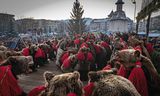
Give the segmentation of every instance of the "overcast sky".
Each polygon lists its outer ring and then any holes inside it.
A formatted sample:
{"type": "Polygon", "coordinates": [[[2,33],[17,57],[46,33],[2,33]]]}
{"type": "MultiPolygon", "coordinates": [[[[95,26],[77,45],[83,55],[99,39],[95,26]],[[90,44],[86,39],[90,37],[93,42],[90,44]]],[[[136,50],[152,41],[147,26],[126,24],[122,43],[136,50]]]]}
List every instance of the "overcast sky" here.
{"type": "MultiPolygon", "coordinates": [[[[72,11],[73,3],[76,0],[0,0],[0,12],[14,14],[18,19],[22,18],[33,17],[37,19],[49,19],[56,20],[69,19],[70,17],[70,12],[72,11]]],[[[85,10],[83,17],[98,18],[106,18],[108,15],[112,10],[115,11],[116,9],[115,2],[118,0],[79,0],[82,5],[83,5],[83,9],[85,10]]],[[[134,4],[132,4],[131,0],[123,0],[125,3],[123,9],[126,13],[127,17],[130,17],[132,20],[134,17],[134,4]]],[[[140,11],[141,5],[142,0],[136,0],[137,2],[137,12],[140,11]]]]}

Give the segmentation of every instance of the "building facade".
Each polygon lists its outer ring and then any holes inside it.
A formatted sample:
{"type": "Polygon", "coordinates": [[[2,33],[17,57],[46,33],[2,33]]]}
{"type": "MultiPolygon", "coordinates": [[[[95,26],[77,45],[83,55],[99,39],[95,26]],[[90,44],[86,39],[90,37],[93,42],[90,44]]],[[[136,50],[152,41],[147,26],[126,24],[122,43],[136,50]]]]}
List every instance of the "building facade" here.
{"type": "Polygon", "coordinates": [[[150,30],[159,30],[160,32],[160,15],[158,16],[152,17],[150,21],[150,30]]]}
{"type": "Polygon", "coordinates": [[[47,35],[51,34],[55,34],[55,33],[59,32],[59,29],[58,29],[60,25],[61,22],[57,20],[53,20],[39,19],[25,18],[26,19],[22,19],[16,20],[17,28],[19,33],[29,34],[38,35],[44,35],[48,34],[47,35]]]}
{"type": "Polygon", "coordinates": [[[15,23],[14,15],[10,14],[0,13],[0,36],[3,36],[10,35],[12,32],[14,36],[15,35],[14,32],[16,32],[16,28],[15,23]]]}
{"type": "Polygon", "coordinates": [[[108,21],[105,17],[104,19],[93,19],[91,23],[90,22],[90,27],[89,31],[92,32],[106,32],[108,30],[107,25],[108,21]]]}
{"type": "MultiPolygon", "coordinates": [[[[149,27],[150,31],[152,31],[156,30],[160,31],[160,15],[158,16],[152,17],[150,20],[150,29],[149,27]]],[[[139,24],[138,28],[138,32],[146,32],[146,28],[147,20],[143,19],[145,20],[140,21],[139,24]]]]}
{"type": "Polygon", "coordinates": [[[108,21],[109,26],[108,31],[113,33],[120,32],[131,32],[133,27],[133,21],[127,17],[126,16],[125,12],[123,10],[123,6],[124,2],[122,0],[118,0],[115,4],[116,4],[117,8],[115,12],[111,11],[112,12],[108,15],[109,19],[109,23],[108,21]]]}

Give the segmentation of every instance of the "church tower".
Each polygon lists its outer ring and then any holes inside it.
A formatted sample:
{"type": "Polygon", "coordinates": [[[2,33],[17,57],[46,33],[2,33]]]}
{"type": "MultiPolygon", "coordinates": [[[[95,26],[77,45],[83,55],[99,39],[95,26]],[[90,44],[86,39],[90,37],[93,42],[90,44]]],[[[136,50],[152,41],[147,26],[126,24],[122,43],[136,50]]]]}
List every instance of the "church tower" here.
{"type": "Polygon", "coordinates": [[[117,5],[117,11],[122,11],[124,2],[122,0],[118,0],[115,4],[117,5]]]}
{"type": "Polygon", "coordinates": [[[132,24],[131,26],[132,22],[128,17],[127,18],[125,12],[123,10],[123,4],[124,4],[123,0],[117,0],[116,4],[115,2],[116,6],[116,11],[115,12],[111,11],[112,12],[108,15],[109,19],[109,29],[108,27],[109,31],[110,32],[117,33],[118,32],[122,32],[120,33],[126,32],[130,32],[131,30],[132,24]]]}

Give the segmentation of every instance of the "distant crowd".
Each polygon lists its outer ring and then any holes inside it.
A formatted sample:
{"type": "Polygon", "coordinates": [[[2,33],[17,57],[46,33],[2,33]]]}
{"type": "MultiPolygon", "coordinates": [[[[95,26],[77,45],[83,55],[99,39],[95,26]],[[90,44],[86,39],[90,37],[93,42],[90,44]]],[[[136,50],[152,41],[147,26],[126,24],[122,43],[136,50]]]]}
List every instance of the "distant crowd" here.
{"type": "MultiPolygon", "coordinates": [[[[74,36],[59,38],[53,38],[35,43],[25,40],[18,41],[15,46],[15,48],[7,48],[5,43],[2,42],[0,46],[0,96],[159,96],[160,94],[160,62],[160,38],[154,38],[148,39],[144,37],[140,37],[133,33],[120,33],[112,34],[108,35],[100,33],[86,33],[82,34],[75,34],[74,36]],[[49,60],[53,61],[59,69],[64,74],[57,75],[51,72],[44,72],[45,84],[41,85],[33,89],[28,93],[24,92],[22,88],[18,84],[18,75],[23,74],[31,74],[32,72],[36,72],[39,67],[43,66],[47,66],[49,60]],[[88,81],[87,85],[83,85],[83,81],[88,81]]],[[[6,42],[13,41],[14,40],[10,40],[6,42]]]]}

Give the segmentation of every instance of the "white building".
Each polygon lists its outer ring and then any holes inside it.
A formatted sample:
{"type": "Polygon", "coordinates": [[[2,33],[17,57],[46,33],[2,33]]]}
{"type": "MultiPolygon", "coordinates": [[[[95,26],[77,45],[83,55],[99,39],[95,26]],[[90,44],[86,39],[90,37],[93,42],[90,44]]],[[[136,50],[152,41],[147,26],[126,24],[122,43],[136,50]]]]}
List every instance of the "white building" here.
{"type": "Polygon", "coordinates": [[[108,19],[104,18],[105,19],[94,19],[91,21],[89,31],[92,32],[106,32],[107,30],[107,23],[108,19]]]}
{"type": "Polygon", "coordinates": [[[127,17],[126,16],[125,12],[122,10],[124,2],[122,0],[118,0],[115,4],[117,5],[117,9],[114,13],[113,11],[107,16],[111,19],[109,19],[109,24],[108,22],[109,26],[109,30],[107,31],[115,33],[118,32],[128,32],[132,31],[133,21],[127,17]]]}

